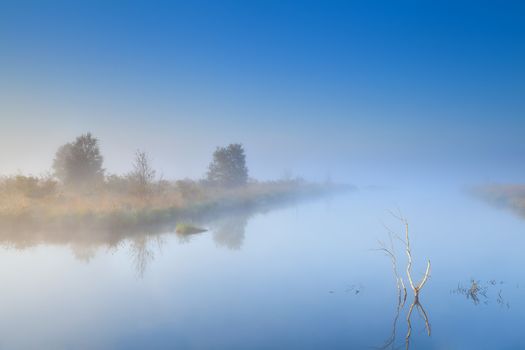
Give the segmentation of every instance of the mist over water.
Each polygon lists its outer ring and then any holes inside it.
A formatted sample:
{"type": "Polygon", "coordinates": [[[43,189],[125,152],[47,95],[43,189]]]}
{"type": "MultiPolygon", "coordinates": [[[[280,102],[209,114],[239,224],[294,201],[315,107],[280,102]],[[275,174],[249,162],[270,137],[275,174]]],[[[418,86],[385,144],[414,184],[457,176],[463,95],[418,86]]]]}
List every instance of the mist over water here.
{"type": "MultiPolygon", "coordinates": [[[[202,223],[209,231],[191,235],[180,235],[174,232],[133,234],[118,242],[100,240],[96,232],[67,240],[48,240],[46,234],[24,247],[24,237],[2,237],[1,271],[6,288],[1,302],[4,312],[0,318],[3,345],[9,348],[166,348],[175,344],[184,348],[325,348],[357,348],[380,347],[390,340],[397,303],[397,292],[388,257],[377,251],[378,241],[388,239],[383,223],[402,234],[403,226],[384,209],[400,207],[410,221],[415,276],[422,277],[426,257],[432,261],[431,277],[419,296],[433,331],[429,338],[424,331],[424,321],[415,311],[412,318],[411,348],[461,348],[523,346],[523,340],[516,331],[525,307],[520,296],[525,277],[520,268],[523,264],[519,241],[523,242],[524,220],[443,185],[431,193],[415,188],[411,191],[378,189],[365,190],[300,202],[252,213],[231,212],[202,223]],[[20,329],[30,333],[33,337],[23,337],[20,329]],[[479,287],[478,293],[472,290],[473,280],[479,287]]],[[[394,346],[404,346],[406,331],[406,307],[397,322],[394,346]]],[[[403,251],[397,246],[400,270],[403,274],[403,251]]]]}
{"type": "Polygon", "coordinates": [[[261,1],[22,1],[0,0],[0,345],[0,349],[228,349],[525,349],[521,332],[524,317],[525,173],[525,98],[525,44],[524,5],[519,2],[455,2],[261,1]]]}

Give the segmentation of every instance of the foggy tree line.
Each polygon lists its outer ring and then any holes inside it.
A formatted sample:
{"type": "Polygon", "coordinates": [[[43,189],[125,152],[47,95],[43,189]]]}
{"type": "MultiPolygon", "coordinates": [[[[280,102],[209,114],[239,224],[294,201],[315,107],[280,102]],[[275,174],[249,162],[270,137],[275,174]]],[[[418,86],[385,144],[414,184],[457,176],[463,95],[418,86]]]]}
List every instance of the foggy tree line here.
{"type": "MultiPolygon", "coordinates": [[[[115,192],[133,194],[140,198],[144,198],[163,188],[168,188],[170,183],[157,176],[150,157],[147,153],[141,150],[136,151],[131,166],[131,171],[123,175],[108,174],[104,166],[104,158],[100,149],[99,139],[88,132],[77,137],[74,141],[64,144],[57,149],[52,165],[52,173],[45,177],[39,177],[19,175],[2,179],[2,185],[14,189],[30,197],[43,197],[54,193],[59,185],[68,190],[89,193],[103,188],[115,192]]],[[[180,180],[175,182],[183,198],[190,197],[200,188],[204,186],[226,188],[233,188],[246,185],[248,181],[248,171],[245,152],[242,144],[231,144],[225,147],[217,147],[213,154],[205,176],[200,181],[186,180],[180,180]]]]}
{"type": "MultiPolygon", "coordinates": [[[[90,133],[87,133],[77,137],[73,142],[60,146],[55,155],[53,163],[53,173],[57,180],[67,187],[88,189],[104,181],[115,182],[117,177],[113,175],[105,176],[105,170],[103,166],[103,158],[99,145],[99,140],[90,133]]],[[[225,187],[236,187],[245,185],[248,180],[248,169],[246,165],[246,158],[244,149],[241,144],[231,144],[225,147],[217,147],[213,154],[206,176],[203,182],[210,185],[225,187]]],[[[153,168],[150,157],[143,151],[137,149],[132,166],[133,170],[125,176],[138,196],[146,196],[156,177],[156,172],[153,168]]]]}

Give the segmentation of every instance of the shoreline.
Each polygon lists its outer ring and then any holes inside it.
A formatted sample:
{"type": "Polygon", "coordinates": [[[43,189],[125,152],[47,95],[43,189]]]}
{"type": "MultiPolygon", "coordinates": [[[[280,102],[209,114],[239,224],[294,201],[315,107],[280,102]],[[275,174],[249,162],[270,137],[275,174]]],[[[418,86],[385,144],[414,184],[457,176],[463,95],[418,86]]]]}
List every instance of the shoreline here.
{"type": "Polygon", "coordinates": [[[65,232],[70,236],[80,233],[94,232],[103,236],[107,239],[111,236],[119,237],[142,233],[174,232],[176,224],[188,222],[201,225],[214,219],[230,215],[251,215],[258,213],[266,212],[301,201],[356,190],[353,186],[341,185],[302,183],[298,184],[282,183],[259,183],[240,188],[210,193],[208,198],[201,200],[189,200],[185,203],[171,206],[166,202],[162,207],[152,203],[137,207],[129,207],[123,206],[107,211],[95,210],[101,208],[94,208],[78,210],[73,206],[67,211],[53,212],[52,208],[48,208],[48,212],[34,211],[41,206],[28,207],[14,215],[7,215],[3,212],[0,216],[0,230],[5,233],[14,232],[31,240],[38,236],[44,241],[46,236],[60,235],[65,232]]]}
{"type": "Polygon", "coordinates": [[[522,217],[525,217],[525,184],[492,184],[490,185],[478,186],[470,190],[470,193],[476,197],[496,207],[510,210],[514,213],[522,217]]]}

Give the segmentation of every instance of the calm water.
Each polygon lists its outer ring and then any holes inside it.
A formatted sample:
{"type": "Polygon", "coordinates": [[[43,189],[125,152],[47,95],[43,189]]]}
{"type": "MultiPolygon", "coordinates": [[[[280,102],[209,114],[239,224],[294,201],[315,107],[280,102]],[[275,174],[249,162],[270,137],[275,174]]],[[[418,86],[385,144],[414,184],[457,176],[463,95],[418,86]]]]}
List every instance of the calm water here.
{"type": "MultiPolygon", "coordinates": [[[[405,347],[406,315],[413,298],[410,292],[396,324],[395,339],[391,339],[397,306],[397,292],[389,258],[377,251],[379,240],[389,239],[382,223],[402,233],[402,225],[386,211],[399,207],[410,222],[415,277],[423,275],[426,257],[432,261],[432,276],[420,295],[420,302],[428,316],[432,333],[427,335],[423,319],[416,310],[412,315],[411,349],[524,349],[525,340],[521,332],[524,326],[525,304],[522,297],[525,287],[525,220],[466,195],[455,186],[432,188],[363,190],[339,196],[308,201],[250,216],[239,214],[223,217],[207,224],[211,231],[186,237],[171,233],[140,235],[118,242],[105,243],[87,238],[49,241],[45,235],[3,236],[0,257],[1,294],[0,303],[0,349],[15,349],[357,349],[380,348],[391,341],[390,347],[405,347]],[[476,293],[469,294],[472,279],[476,281],[476,293]]],[[[398,244],[400,271],[404,276],[404,254],[398,244]]]]}

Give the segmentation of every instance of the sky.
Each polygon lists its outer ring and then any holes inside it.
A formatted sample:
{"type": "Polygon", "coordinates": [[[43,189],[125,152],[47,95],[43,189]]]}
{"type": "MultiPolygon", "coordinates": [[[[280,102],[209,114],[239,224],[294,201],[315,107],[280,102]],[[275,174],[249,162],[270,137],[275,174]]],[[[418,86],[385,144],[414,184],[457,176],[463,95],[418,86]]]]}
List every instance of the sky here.
{"type": "Polygon", "coordinates": [[[56,148],[88,130],[99,138],[108,173],[128,172],[136,148],[148,151],[156,168],[166,178],[202,177],[215,147],[235,142],[244,144],[251,176],[266,180],[292,174],[319,181],[329,178],[366,186],[447,178],[458,183],[522,181],[525,176],[525,64],[525,3],[518,1],[294,1],[60,1],[0,0],[0,174],[26,173],[41,174],[49,171],[56,148]]]}

